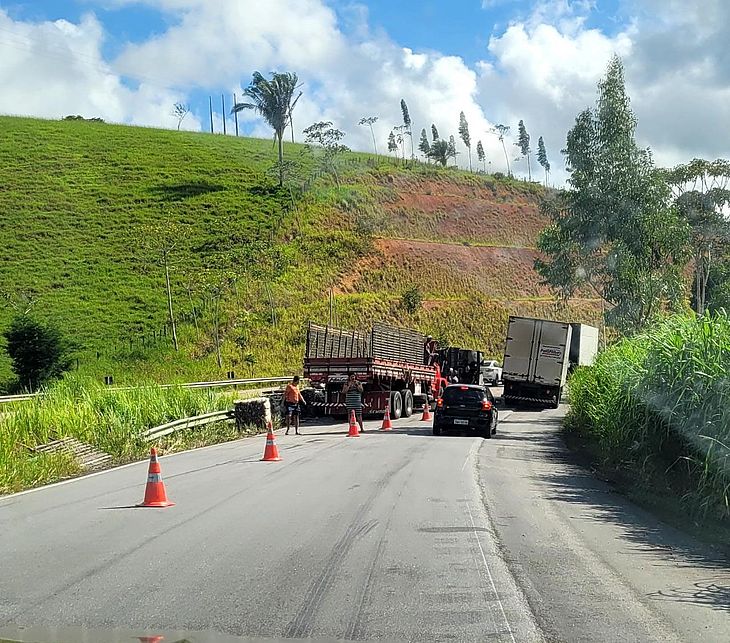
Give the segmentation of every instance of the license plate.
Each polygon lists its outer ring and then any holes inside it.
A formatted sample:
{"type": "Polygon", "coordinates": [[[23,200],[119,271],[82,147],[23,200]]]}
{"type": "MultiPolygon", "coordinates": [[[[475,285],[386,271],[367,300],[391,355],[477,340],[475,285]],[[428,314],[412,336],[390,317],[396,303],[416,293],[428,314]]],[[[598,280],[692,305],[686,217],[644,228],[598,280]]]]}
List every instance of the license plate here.
{"type": "Polygon", "coordinates": [[[454,424],[457,425],[467,425],[468,427],[469,421],[468,419],[454,419],[454,424]]]}

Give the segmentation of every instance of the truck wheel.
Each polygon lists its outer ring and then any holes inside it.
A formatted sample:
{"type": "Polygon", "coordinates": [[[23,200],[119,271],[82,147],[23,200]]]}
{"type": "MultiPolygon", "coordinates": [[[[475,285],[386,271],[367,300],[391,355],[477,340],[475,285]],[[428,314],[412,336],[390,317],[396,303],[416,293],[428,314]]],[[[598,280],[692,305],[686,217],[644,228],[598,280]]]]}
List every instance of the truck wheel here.
{"type": "Polygon", "coordinates": [[[432,433],[435,436],[439,436],[442,434],[442,430],[440,425],[433,424],[432,433]]]}
{"type": "Polygon", "coordinates": [[[396,392],[397,393],[392,393],[390,398],[391,402],[391,418],[395,420],[400,419],[402,414],[403,408],[403,402],[402,398],[400,394],[396,392]]]}
{"type": "Polygon", "coordinates": [[[408,389],[404,389],[400,394],[402,399],[402,417],[406,418],[411,417],[413,413],[414,401],[412,392],[408,389]]]}
{"type": "Polygon", "coordinates": [[[561,396],[562,392],[559,388],[557,392],[556,391],[556,396],[555,401],[551,404],[551,408],[556,409],[558,409],[560,404],[561,396]]]}

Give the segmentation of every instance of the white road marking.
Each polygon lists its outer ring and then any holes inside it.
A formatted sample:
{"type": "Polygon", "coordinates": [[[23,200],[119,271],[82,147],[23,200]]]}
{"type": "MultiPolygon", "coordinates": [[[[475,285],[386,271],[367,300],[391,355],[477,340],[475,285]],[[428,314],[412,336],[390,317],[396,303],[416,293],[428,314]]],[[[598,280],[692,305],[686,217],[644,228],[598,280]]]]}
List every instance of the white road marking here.
{"type": "Polygon", "coordinates": [[[467,507],[474,535],[478,544],[484,566],[487,572],[495,596],[497,600],[512,641],[514,643],[516,642],[512,629],[506,615],[503,604],[500,597],[495,584],[479,537],[470,507],[467,502],[467,507]]]}

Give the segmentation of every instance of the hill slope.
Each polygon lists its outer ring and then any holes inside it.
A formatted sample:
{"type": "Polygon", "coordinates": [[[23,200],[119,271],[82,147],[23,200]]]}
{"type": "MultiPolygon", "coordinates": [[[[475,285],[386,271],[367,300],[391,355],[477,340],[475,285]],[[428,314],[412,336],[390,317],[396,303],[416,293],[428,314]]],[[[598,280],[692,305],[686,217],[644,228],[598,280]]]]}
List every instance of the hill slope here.
{"type": "MultiPolygon", "coordinates": [[[[32,297],[36,316],[53,320],[79,344],[79,368],[96,376],[112,373],[116,380],[219,377],[229,370],[273,374],[295,370],[300,363],[304,324],[307,319],[328,320],[331,287],[337,323],[365,327],[373,318],[414,325],[443,338],[499,353],[508,313],[532,314],[591,321],[598,317],[597,301],[573,301],[566,307],[553,300],[532,269],[535,237],[545,223],[538,210],[540,187],[421,165],[402,169],[389,160],[350,154],[343,161],[340,189],[326,176],[312,178],[316,162],[300,145],[286,145],[286,155],[302,163],[292,191],[278,189],[267,174],[276,154],[270,141],[118,126],[87,122],[58,122],[0,117],[0,239],[5,255],[0,267],[0,289],[14,302],[32,297]],[[142,247],[151,233],[175,240],[171,275],[182,350],[173,352],[168,329],[163,270],[142,247]],[[414,284],[424,296],[423,305],[411,316],[400,305],[402,292],[414,284]],[[215,333],[222,338],[222,369],[216,364],[215,333]]],[[[0,381],[10,379],[9,361],[0,357],[0,381]]],[[[14,311],[6,305],[0,313],[0,328],[5,328],[14,311]]]]}

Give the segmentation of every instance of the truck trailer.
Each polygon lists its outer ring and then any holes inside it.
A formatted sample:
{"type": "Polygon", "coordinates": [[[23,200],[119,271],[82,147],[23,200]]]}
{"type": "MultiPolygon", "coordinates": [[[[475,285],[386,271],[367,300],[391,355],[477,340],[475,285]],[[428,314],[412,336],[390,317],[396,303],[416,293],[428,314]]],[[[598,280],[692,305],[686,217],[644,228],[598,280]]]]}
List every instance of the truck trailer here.
{"type": "Polygon", "coordinates": [[[571,324],[547,320],[511,316],[509,320],[503,366],[504,400],[507,404],[522,405],[533,404],[555,408],[559,406],[561,395],[567,379],[572,332],[571,324]]]}
{"type": "Polygon", "coordinates": [[[588,366],[592,365],[598,352],[599,344],[599,330],[595,327],[583,324],[575,323],[571,323],[572,330],[569,355],[570,371],[579,366],[588,366]]]}
{"type": "Polygon", "coordinates": [[[424,336],[416,331],[376,323],[368,333],[320,325],[310,322],[307,331],[304,365],[304,375],[321,394],[307,405],[311,412],[320,415],[346,415],[345,399],[341,392],[344,384],[352,373],[363,385],[364,393],[363,398],[364,412],[368,414],[383,414],[388,407],[392,418],[409,417],[417,407],[432,403],[440,390],[446,385],[438,364],[427,365],[424,336]]]}

